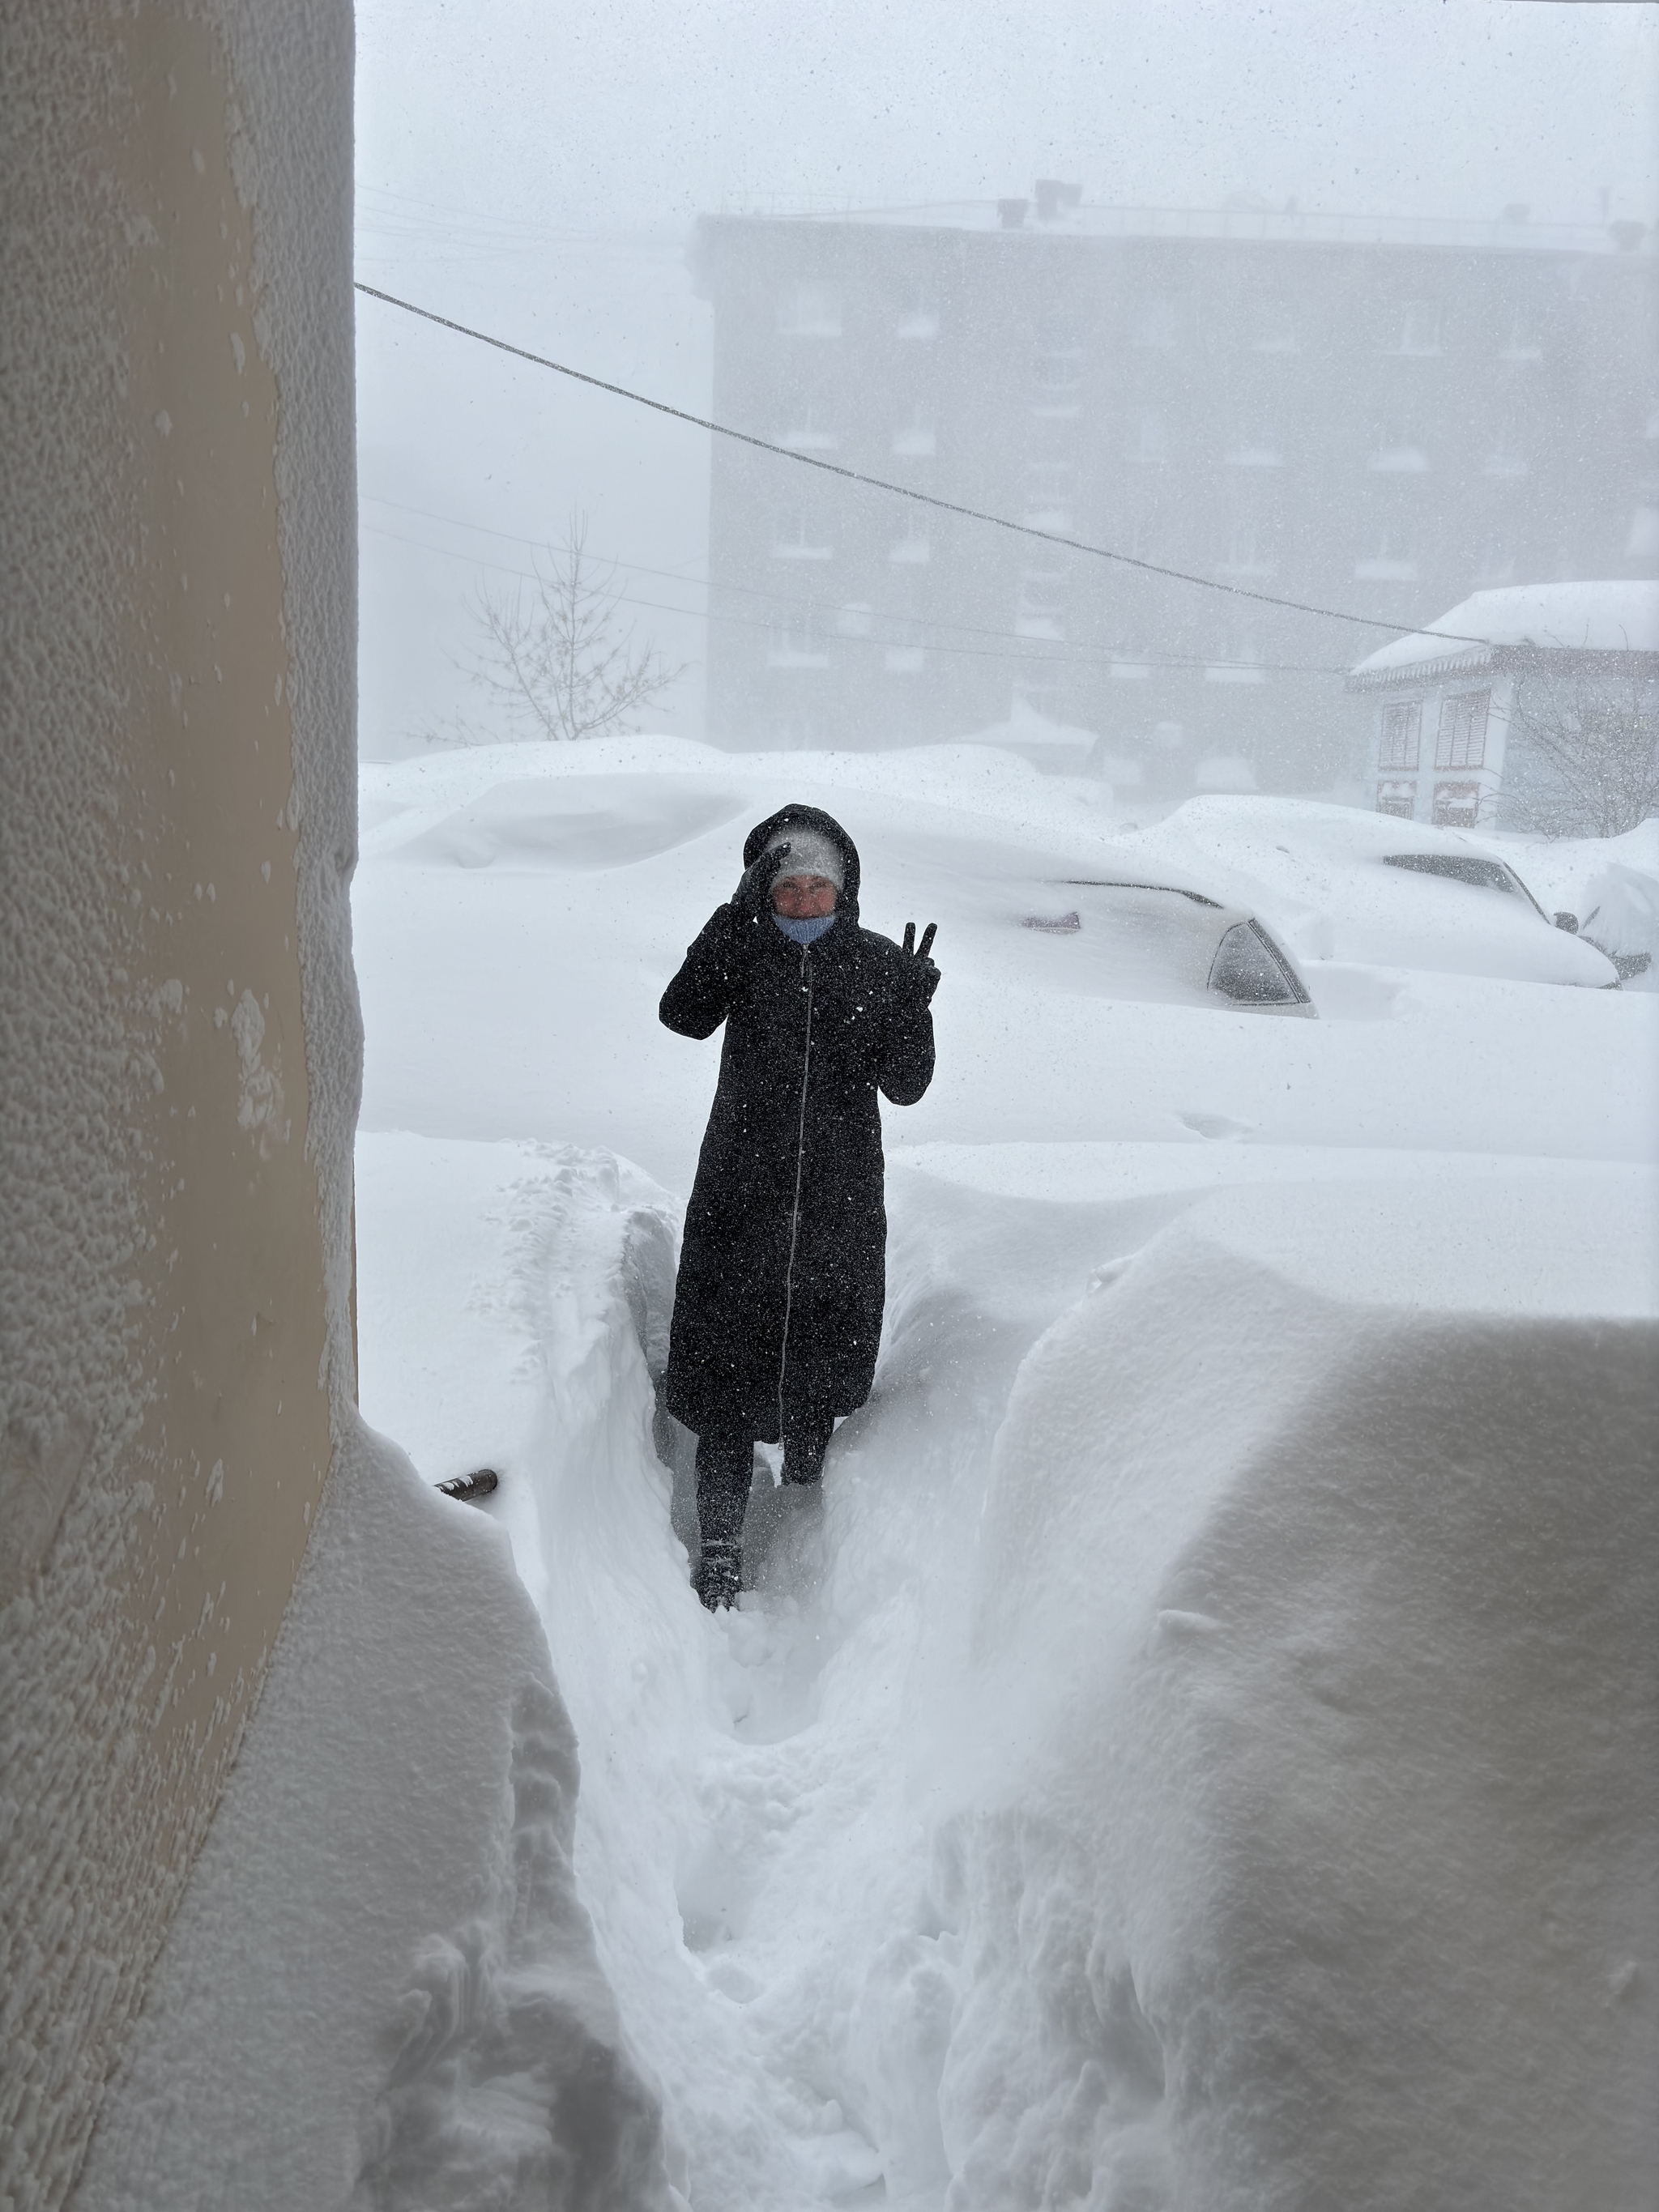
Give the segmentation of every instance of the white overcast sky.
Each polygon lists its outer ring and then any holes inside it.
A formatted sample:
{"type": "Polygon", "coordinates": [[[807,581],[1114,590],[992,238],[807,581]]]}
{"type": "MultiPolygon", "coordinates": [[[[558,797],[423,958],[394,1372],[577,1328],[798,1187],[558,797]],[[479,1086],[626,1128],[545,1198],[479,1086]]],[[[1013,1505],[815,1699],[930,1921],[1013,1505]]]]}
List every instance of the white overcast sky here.
{"type": "MultiPolygon", "coordinates": [[[[359,272],[368,281],[694,407],[708,399],[708,310],[690,298],[682,262],[684,226],[700,211],[775,196],[779,204],[897,204],[1024,192],[1038,173],[1075,179],[1094,202],[1211,207],[1237,193],[1319,210],[1482,216],[1524,202],[1536,220],[1583,221],[1659,215],[1659,6],[1595,0],[356,0],[359,272]]],[[[483,574],[510,572],[580,503],[599,547],[625,560],[639,617],[678,661],[702,657],[696,590],[647,571],[702,576],[708,455],[697,434],[652,423],[366,301],[360,313],[364,751],[392,752],[460,704],[465,592],[483,574]]],[[[700,698],[694,669],[663,720],[695,732],[700,698]]]]}
{"type": "Polygon", "coordinates": [[[363,181],[455,196],[563,226],[646,222],[759,192],[875,204],[1012,193],[1038,173],[1076,178],[1091,198],[1142,204],[1209,204],[1241,190],[1324,207],[1482,215],[1517,199],[1561,219],[1596,211],[1602,185],[1644,216],[1655,206],[1659,138],[1653,94],[1659,9],[1619,0],[359,0],[359,173],[363,181]]]}

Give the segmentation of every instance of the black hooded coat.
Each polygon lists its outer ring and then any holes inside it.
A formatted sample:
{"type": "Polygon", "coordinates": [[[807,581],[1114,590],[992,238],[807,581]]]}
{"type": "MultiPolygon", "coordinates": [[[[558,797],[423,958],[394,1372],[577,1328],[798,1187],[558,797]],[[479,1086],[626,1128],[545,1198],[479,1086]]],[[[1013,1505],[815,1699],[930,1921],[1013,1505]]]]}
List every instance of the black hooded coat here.
{"type": "Polygon", "coordinates": [[[665,1395],[670,1411],[696,1434],[735,1431],[769,1443],[808,1431],[864,1403],[873,1377],[884,1302],[884,1163],[878,1091],[901,1106],[920,1099],[933,1073],[933,1036],[922,964],[858,922],[859,854],[843,829],[820,810],[793,805],[755,827],[743,848],[747,869],[784,823],[799,823],[831,838],[844,856],[845,878],[832,927],[805,947],[791,941],[767,912],[723,904],[703,928],[660,1002],[660,1020],[674,1032],[701,1040],[726,1023],[720,1077],[687,1212],[672,1318],[665,1395]]]}

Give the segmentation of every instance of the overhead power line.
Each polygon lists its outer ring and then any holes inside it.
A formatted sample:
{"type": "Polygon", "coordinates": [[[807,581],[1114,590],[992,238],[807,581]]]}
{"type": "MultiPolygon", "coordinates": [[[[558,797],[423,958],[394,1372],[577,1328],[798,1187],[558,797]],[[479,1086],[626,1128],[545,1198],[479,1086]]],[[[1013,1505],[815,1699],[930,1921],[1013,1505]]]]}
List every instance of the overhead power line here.
{"type": "Polygon", "coordinates": [[[579,382],[714,434],[922,506],[1169,580],[1261,604],[1387,632],[1391,637],[1431,635],[1450,642],[1490,645],[1490,640],[1389,622],[1272,594],[1170,568],[896,483],[725,425],[516,345],[356,280],[356,289],[415,316],[579,382]]]}
{"type": "MultiPolygon", "coordinates": [[[[654,576],[697,590],[728,592],[788,607],[800,607],[827,619],[853,612],[899,629],[950,632],[953,635],[997,639],[1024,648],[1016,653],[993,652],[929,639],[925,648],[931,653],[1109,668],[1124,663],[1186,669],[1222,667],[1276,673],[1346,675],[1346,668],[1330,665],[1231,659],[1218,654],[1178,656],[1127,647],[1103,651],[1067,652],[1065,640],[1049,641],[1019,632],[913,616],[868,606],[844,607],[833,602],[659,569],[619,556],[608,556],[606,565],[630,574],[654,576]]],[[[373,504],[539,550],[547,550],[545,541],[366,493],[359,495],[373,504]]],[[[540,574],[364,523],[364,532],[537,583],[544,581],[540,574]]],[[[756,622],[725,610],[679,606],[616,592],[617,602],[698,619],[775,631],[776,622],[756,622]]],[[[858,633],[837,629],[837,643],[866,642],[888,647],[911,641],[891,638],[861,638],[858,633]]]]}
{"type": "MultiPolygon", "coordinates": [[[[1228,669],[1255,675],[1273,673],[1345,674],[1346,670],[1324,665],[1230,659],[1216,655],[1181,657],[1150,651],[1123,651],[1116,653],[1070,651],[1061,641],[1054,650],[1041,639],[1018,641],[1017,633],[989,631],[975,634],[1006,637],[1024,645],[1018,652],[923,640],[920,647],[930,655],[990,659],[1036,666],[1080,665],[1108,670],[1125,665],[1179,669],[1228,669]]],[[[366,523],[360,525],[362,532],[538,585],[545,580],[539,574],[366,523]]],[[[619,604],[777,635],[779,623],[718,610],[707,610],[654,601],[617,590],[610,595],[619,604]]],[[[887,649],[917,641],[836,629],[836,645],[887,649]]],[[[878,622],[915,628],[931,627],[924,621],[860,609],[878,622]]],[[[834,616],[837,609],[819,607],[819,611],[834,616]]],[[[817,603],[791,601],[794,605],[812,605],[817,603]]]]}

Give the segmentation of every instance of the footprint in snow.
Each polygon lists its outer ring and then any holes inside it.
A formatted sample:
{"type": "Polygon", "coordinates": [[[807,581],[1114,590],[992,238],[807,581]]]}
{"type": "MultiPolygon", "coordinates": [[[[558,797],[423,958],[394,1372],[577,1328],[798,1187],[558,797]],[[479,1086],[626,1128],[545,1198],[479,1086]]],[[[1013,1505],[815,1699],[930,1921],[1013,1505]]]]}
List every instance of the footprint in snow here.
{"type": "Polygon", "coordinates": [[[1211,1140],[1241,1142],[1253,1133],[1254,1126],[1218,1114],[1197,1112],[1183,1112],[1177,1117],[1182,1125],[1201,1138],[1211,1140]]]}

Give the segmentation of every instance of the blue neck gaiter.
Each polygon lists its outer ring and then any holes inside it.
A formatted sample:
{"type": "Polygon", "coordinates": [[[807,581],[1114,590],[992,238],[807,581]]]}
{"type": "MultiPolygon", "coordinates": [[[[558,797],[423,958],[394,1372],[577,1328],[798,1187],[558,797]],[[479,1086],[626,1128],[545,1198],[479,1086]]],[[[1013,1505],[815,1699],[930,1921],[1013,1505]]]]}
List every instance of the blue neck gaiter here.
{"type": "Polygon", "coordinates": [[[836,916],[833,914],[827,916],[808,919],[794,919],[783,916],[774,911],[773,918],[778,927],[794,943],[803,945],[811,945],[833,927],[836,916]]]}

